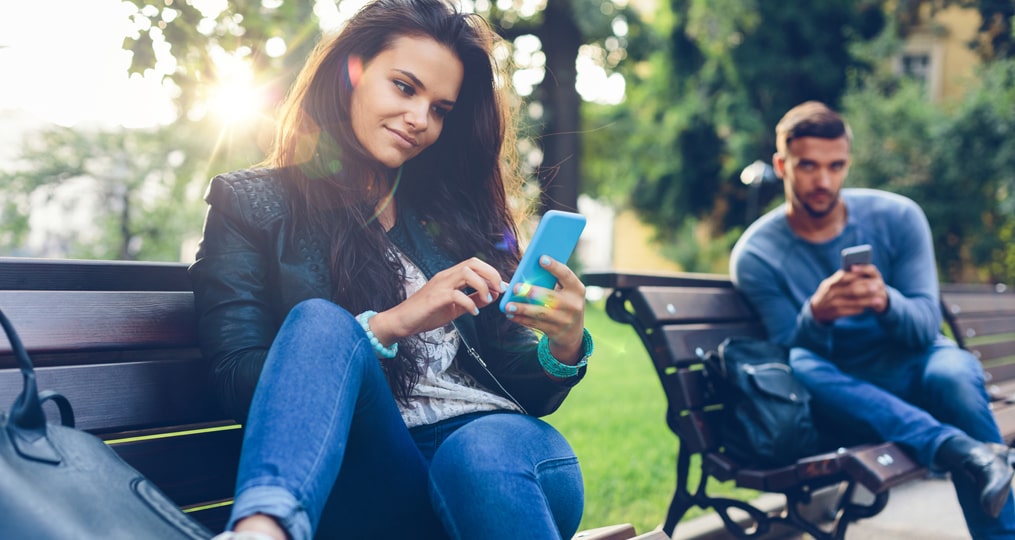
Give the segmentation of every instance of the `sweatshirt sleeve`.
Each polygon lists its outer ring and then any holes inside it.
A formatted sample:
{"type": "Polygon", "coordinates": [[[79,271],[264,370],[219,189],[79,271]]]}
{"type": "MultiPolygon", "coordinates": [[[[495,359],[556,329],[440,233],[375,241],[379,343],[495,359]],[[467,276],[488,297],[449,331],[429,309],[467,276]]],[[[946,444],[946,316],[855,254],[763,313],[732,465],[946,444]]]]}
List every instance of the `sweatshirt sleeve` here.
{"type": "Polygon", "coordinates": [[[895,226],[885,229],[893,232],[890,238],[890,259],[888,263],[890,275],[885,276],[887,291],[889,299],[889,308],[877,318],[883,328],[895,341],[908,347],[922,348],[931,345],[940,331],[941,319],[938,278],[930,228],[926,216],[916,203],[907,200],[894,217],[895,226]]]}
{"type": "Polygon", "coordinates": [[[832,327],[818,322],[812,314],[806,296],[802,301],[798,299],[799,293],[789,290],[786,278],[763,257],[743,245],[738,245],[731,258],[731,278],[735,286],[744,294],[763,322],[767,332],[769,339],[788,347],[801,346],[820,351],[826,351],[830,348],[832,340],[832,327]]]}

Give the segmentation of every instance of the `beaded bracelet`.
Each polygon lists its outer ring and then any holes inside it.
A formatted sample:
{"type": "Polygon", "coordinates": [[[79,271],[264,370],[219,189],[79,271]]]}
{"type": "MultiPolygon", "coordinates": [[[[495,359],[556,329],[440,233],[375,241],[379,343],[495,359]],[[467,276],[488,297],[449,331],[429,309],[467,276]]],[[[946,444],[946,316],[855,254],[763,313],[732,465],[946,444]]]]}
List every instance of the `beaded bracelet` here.
{"type": "Polygon", "coordinates": [[[548,374],[558,378],[567,378],[572,377],[578,374],[580,368],[587,365],[588,358],[592,355],[594,348],[593,340],[587,329],[583,329],[583,336],[581,345],[582,351],[581,357],[578,363],[574,365],[565,364],[556,359],[551,353],[549,349],[549,338],[544,334],[540,340],[537,347],[538,358],[541,365],[548,374]]]}
{"type": "Polygon", "coordinates": [[[363,329],[378,357],[389,359],[393,358],[397,355],[398,347],[397,341],[388,347],[383,346],[379,341],[370,328],[369,321],[373,316],[378,315],[376,311],[368,310],[358,314],[355,318],[363,329]]]}

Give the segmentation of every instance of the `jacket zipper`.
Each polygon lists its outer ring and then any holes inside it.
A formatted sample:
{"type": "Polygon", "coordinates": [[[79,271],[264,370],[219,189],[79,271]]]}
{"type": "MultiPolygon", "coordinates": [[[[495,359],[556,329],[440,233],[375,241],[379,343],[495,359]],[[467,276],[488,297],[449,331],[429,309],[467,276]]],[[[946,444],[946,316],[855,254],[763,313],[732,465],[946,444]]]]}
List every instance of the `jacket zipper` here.
{"type": "Polygon", "coordinates": [[[504,397],[506,397],[519,407],[524,414],[528,414],[527,410],[521,404],[500,382],[494,374],[489,370],[487,365],[482,359],[478,352],[471,346],[463,333],[455,322],[452,323],[459,335],[462,344],[468,353],[483,369],[496,384],[502,393],[504,397]]]}
{"type": "MultiPolygon", "coordinates": [[[[469,343],[464,334],[453,320],[452,324],[459,335],[462,344],[468,353],[480,366],[494,382],[502,393],[502,396],[507,398],[515,404],[525,414],[529,414],[525,408],[503,385],[491,371],[478,353],[469,343]]],[[[407,252],[408,250],[403,249],[396,244],[401,253],[425,275],[428,281],[433,277],[426,269],[407,252]]]]}

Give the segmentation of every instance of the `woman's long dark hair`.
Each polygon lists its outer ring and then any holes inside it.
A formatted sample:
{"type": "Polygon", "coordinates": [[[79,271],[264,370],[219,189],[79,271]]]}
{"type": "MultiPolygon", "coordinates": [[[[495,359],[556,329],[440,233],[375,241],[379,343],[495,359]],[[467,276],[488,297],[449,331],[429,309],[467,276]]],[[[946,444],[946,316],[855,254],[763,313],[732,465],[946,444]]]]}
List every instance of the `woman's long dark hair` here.
{"type": "MultiPolygon", "coordinates": [[[[498,71],[491,55],[496,36],[480,16],[460,12],[444,0],[377,0],[363,7],[336,36],[317,45],[285,100],[273,151],[265,164],[277,168],[300,196],[293,197],[294,224],[324,233],[331,239],[331,270],[334,301],[354,314],[369,309],[381,311],[404,301],[404,268],[390,256],[392,245],[374,216],[375,208],[393,184],[398,207],[411,206],[425,219],[436,244],[457,261],[477,255],[508,276],[518,261],[516,226],[507,199],[520,189],[521,182],[514,164],[514,135],[498,71]],[[372,157],[355,138],[350,121],[351,86],[348,71],[349,56],[359,56],[364,65],[402,36],[430,38],[450,49],[464,65],[464,79],[453,111],[446,117],[441,135],[435,143],[402,167],[399,182],[392,182],[395,174],[372,157]]],[[[393,394],[404,402],[422,372],[404,345],[397,358],[383,363],[393,394]]]]}

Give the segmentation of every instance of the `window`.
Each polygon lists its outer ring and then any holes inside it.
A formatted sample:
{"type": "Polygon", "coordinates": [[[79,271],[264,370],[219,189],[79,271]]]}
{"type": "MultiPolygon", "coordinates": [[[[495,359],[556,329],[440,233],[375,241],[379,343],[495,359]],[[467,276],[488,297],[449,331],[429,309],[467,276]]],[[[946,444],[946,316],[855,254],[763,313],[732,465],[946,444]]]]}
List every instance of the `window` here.
{"type": "Polygon", "coordinates": [[[941,86],[943,63],[943,45],[936,39],[916,37],[907,43],[903,51],[895,60],[895,72],[900,75],[909,77],[921,82],[925,89],[927,97],[934,101],[940,100],[941,94],[941,86]]]}
{"type": "Polygon", "coordinates": [[[919,80],[925,84],[929,83],[932,75],[931,70],[932,64],[930,54],[925,52],[903,53],[901,60],[901,74],[919,80]]]}

